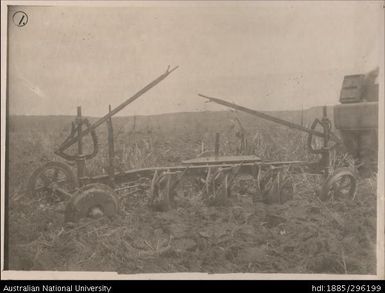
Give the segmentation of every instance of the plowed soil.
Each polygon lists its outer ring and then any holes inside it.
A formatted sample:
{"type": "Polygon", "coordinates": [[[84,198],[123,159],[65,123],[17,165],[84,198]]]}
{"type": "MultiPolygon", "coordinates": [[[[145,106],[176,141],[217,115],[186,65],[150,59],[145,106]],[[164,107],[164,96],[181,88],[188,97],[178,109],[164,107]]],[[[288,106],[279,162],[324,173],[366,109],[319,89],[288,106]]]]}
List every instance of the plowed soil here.
{"type": "MultiPolygon", "coordinates": [[[[9,199],[9,269],[26,270],[116,271],[123,274],[187,272],[228,273],[248,272],[263,273],[320,273],[343,274],[376,274],[376,178],[358,179],[358,192],[354,201],[349,200],[321,202],[317,196],[319,180],[310,175],[295,175],[293,199],[283,204],[265,204],[260,197],[253,203],[251,195],[255,192],[253,184],[238,179],[232,188],[232,196],[223,206],[208,206],[201,199],[199,194],[178,188],[177,207],[165,212],[155,211],[148,207],[148,191],[132,193],[125,191],[118,192],[120,207],[119,214],[113,218],[83,219],[77,224],[64,224],[64,203],[49,204],[28,196],[24,189],[28,176],[36,166],[52,158],[52,147],[62,141],[66,134],[50,132],[40,133],[26,137],[26,133],[10,132],[9,177],[8,195],[9,199]]],[[[166,135],[154,132],[141,134],[140,139],[136,138],[137,148],[129,149],[130,161],[124,161],[124,156],[118,159],[126,163],[122,168],[156,165],[177,164],[180,160],[195,157],[200,149],[200,134],[174,133],[166,135]]],[[[296,155],[305,151],[298,148],[298,139],[294,139],[290,145],[283,143],[274,149],[265,147],[265,156],[287,156],[297,160],[296,155]],[[276,151],[282,146],[293,155],[276,151]]],[[[92,173],[104,172],[96,163],[90,167],[92,173]]],[[[131,136],[125,145],[132,146],[134,141],[131,136]]],[[[118,137],[116,145],[122,144],[125,139],[118,137]]],[[[105,163],[105,157],[98,160],[101,165],[105,163]]],[[[232,145],[230,138],[225,144],[232,145]]]]}

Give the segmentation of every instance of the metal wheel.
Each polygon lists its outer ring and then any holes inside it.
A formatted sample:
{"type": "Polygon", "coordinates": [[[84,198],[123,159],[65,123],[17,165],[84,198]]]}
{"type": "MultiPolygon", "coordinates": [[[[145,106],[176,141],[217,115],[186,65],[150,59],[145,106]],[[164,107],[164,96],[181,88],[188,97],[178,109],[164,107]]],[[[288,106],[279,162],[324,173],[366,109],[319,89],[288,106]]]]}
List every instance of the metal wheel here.
{"type": "Polygon", "coordinates": [[[340,168],[335,170],[334,174],[329,177],[323,185],[320,194],[320,198],[323,202],[331,198],[334,199],[349,199],[354,200],[356,195],[357,187],[357,183],[356,178],[353,172],[348,168],[340,168]]]}
{"type": "Polygon", "coordinates": [[[77,181],[75,176],[70,167],[64,163],[60,162],[50,161],[40,167],[34,171],[28,181],[27,186],[27,192],[31,195],[38,198],[41,197],[48,201],[53,202],[64,201],[62,200],[69,199],[65,196],[73,192],[77,186],[77,181]]]}
{"type": "Polygon", "coordinates": [[[86,185],[79,189],[77,193],[73,196],[71,200],[67,205],[65,213],[65,222],[76,222],[83,218],[87,217],[96,218],[104,216],[111,218],[117,215],[118,207],[118,202],[114,190],[108,186],[104,184],[95,183],[86,185]]]}

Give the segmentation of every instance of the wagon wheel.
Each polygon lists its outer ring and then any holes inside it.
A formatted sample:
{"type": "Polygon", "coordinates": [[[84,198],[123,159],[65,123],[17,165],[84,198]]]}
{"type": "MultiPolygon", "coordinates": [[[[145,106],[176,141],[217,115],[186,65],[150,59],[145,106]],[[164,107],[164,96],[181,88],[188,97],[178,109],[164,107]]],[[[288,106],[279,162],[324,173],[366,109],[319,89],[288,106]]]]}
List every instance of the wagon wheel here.
{"type": "Polygon", "coordinates": [[[111,218],[117,215],[118,207],[118,202],[114,190],[105,184],[94,183],[86,185],[79,189],[77,193],[73,196],[71,200],[67,205],[65,212],[65,222],[76,222],[83,218],[89,217],[92,218],[96,218],[104,216],[111,218]]]}
{"type": "Polygon", "coordinates": [[[34,197],[41,198],[41,197],[50,202],[55,202],[62,201],[68,199],[65,194],[69,194],[73,192],[77,186],[77,181],[75,176],[71,169],[67,164],[60,162],[50,161],[40,167],[34,171],[28,181],[27,186],[27,192],[34,197]],[[64,193],[59,191],[64,191],[64,193]]]}
{"type": "Polygon", "coordinates": [[[336,199],[348,198],[354,200],[356,195],[357,187],[357,183],[356,178],[354,174],[350,169],[346,168],[339,168],[330,176],[323,185],[320,192],[320,198],[323,202],[331,198],[336,199]]]}

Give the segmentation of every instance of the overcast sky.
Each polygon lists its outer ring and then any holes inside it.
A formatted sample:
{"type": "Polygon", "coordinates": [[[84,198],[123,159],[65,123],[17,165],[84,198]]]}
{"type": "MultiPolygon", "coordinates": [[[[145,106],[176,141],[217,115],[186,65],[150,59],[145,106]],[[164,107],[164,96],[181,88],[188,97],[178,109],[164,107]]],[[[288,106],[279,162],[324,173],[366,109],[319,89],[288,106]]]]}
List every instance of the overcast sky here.
{"type": "Polygon", "coordinates": [[[82,106],[84,115],[100,116],[106,113],[109,104],[116,106],[165,71],[168,65],[180,65],[179,69],[156,87],[122,111],[121,115],[154,114],[172,112],[225,109],[223,107],[205,103],[196,93],[218,97],[260,110],[281,110],[337,103],[343,75],[348,74],[363,73],[381,65],[382,19],[384,14],[381,1],[305,2],[213,2],[207,2],[167,3],[167,2],[133,4],[125,7],[80,7],[73,6],[45,7],[12,7],[9,16],[9,114],[45,115],[74,114],[78,105],[82,106]],[[17,28],[12,21],[12,13],[19,10],[26,12],[29,19],[26,26],[17,28]]]}

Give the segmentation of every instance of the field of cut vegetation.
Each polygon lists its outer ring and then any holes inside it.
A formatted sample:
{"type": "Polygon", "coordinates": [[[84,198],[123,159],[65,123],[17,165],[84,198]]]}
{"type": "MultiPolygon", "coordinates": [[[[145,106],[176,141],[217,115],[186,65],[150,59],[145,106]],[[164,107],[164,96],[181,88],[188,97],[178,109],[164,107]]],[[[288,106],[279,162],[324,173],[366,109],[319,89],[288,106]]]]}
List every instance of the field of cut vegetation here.
{"type": "MultiPolygon", "coordinates": [[[[73,117],[10,117],[9,136],[8,189],[9,211],[9,270],[24,270],[112,271],[126,274],[143,273],[199,272],[216,273],[317,273],[340,274],[376,274],[376,178],[359,179],[357,195],[354,201],[337,201],[321,202],[316,195],[321,181],[317,176],[304,174],[294,175],[294,190],[293,199],[283,204],[266,204],[259,200],[253,203],[251,196],[255,190],[253,183],[240,178],[233,183],[231,200],[225,206],[206,206],[198,195],[188,190],[180,190],[176,208],[166,212],[154,211],[148,207],[149,192],[118,192],[120,211],[115,218],[82,219],[78,224],[64,224],[63,204],[51,205],[40,202],[26,193],[26,182],[35,168],[50,160],[61,160],[52,152],[68,135],[73,117]]],[[[194,158],[204,150],[213,150],[215,132],[221,133],[220,153],[224,155],[253,154],[267,160],[310,160],[315,158],[305,151],[306,135],[266,122],[232,112],[202,112],[145,117],[119,117],[113,120],[115,133],[116,163],[119,170],[156,166],[167,166],[178,165],[182,160],[194,158]],[[239,139],[235,136],[234,121],[237,117],[245,129],[247,145],[243,150],[239,150],[239,139]]],[[[89,175],[105,174],[107,162],[106,127],[102,126],[98,131],[100,151],[96,158],[86,164],[89,175]]],[[[341,158],[343,154],[337,153],[337,158],[341,158]]]]}

